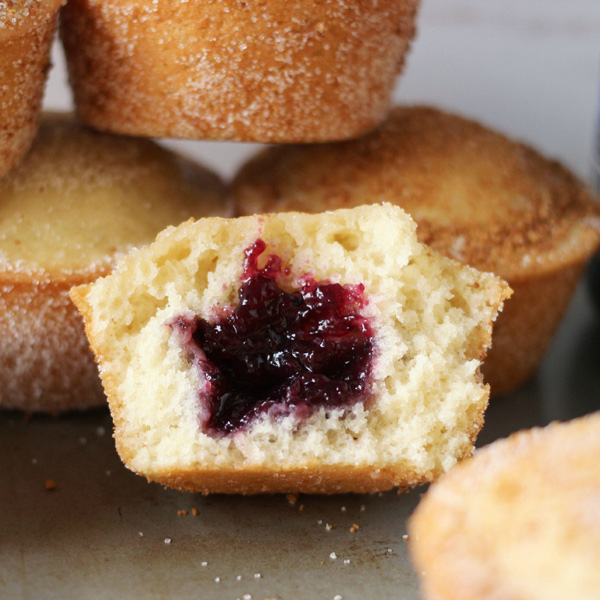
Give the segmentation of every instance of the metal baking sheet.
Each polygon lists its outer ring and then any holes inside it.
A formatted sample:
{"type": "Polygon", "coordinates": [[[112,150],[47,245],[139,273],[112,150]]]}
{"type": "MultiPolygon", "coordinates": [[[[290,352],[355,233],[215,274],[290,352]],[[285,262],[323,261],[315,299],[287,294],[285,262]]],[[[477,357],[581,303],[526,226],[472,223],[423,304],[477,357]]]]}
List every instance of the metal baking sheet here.
{"type": "MultiPolygon", "coordinates": [[[[256,599],[345,600],[397,598],[419,600],[418,581],[407,554],[406,522],[425,489],[421,488],[402,494],[391,492],[371,495],[315,496],[202,496],[165,489],[125,470],[114,450],[110,417],[106,409],[63,417],[26,417],[17,413],[0,413],[0,597],[30,599],[103,598],[246,600],[256,599]]],[[[600,375],[596,366],[600,343],[600,321],[582,287],[579,292],[537,376],[515,394],[493,400],[478,444],[484,444],[518,429],[571,418],[600,408],[600,375]]]]}

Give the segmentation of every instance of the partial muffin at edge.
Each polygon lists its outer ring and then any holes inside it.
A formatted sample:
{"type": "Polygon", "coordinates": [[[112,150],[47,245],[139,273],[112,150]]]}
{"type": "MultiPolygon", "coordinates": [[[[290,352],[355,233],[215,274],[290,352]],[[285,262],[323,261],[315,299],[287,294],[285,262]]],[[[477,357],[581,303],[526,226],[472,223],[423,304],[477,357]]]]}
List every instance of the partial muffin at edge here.
{"type": "Polygon", "coordinates": [[[444,254],[479,269],[496,273],[510,284],[515,293],[496,322],[493,345],[482,371],[495,396],[510,392],[528,379],[535,371],[570,300],[582,268],[600,242],[600,202],[587,187],[559,163],[546,159],[534,150],[473,121],[429,107],[395,107],[388,119],[374,132],[360,140],[327,145],[274,147],[263,150],[242,167],[232,186],[238,215],[293,210],[312,212],[384,201],[402,206],[417,221],[419,239],[444,254]]]}
{"type": "Polygon", "coordinates": [[[95,364],[84,334],[81,318],[68,297],[68,291],[73,285],[89,282],[111,270],[119,256],[131,248],[151,242],[162,228],[194,217],[228,213],[229,205],[224,198],[224,186],[216,175],[146,140],[98,134],[75,122],[69,115],[48,114],[43,117],[37,138],[25,160],[0,183],[0,396],[0,407],[33,411],[53,412],[102,405],[105,401],[95,364]]]}
{"type": "Polygon", "coordinates": [[[430,488],[409,521],[409,548],[426,600],[561,600],[565,598],[596,599],[600,588],[600,518],[599,511],[600,487],[600,412],[573,421],[520,432],[477,451],[472,459],[459,465],[430,488]]]}

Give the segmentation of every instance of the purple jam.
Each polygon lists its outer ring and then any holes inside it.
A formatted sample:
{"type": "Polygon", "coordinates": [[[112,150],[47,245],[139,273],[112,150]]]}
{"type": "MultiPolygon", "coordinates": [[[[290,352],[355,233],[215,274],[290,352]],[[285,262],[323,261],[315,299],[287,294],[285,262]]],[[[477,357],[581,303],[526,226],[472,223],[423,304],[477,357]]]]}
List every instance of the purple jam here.
{"type": "Polygon", "coordinates": [[[282,270],[282,261],[276,254],[268,255],[264,268],[258,268],[258,259],[267,246],[260,238],[245,251],[245,260],[238,306],[232,311],[211,323],[197,316],[181,316],[171,321],[171,326],[178,334],[183,347],[192,355],[193,361],[206,377],[208,385],[200,391],[200,420],[203,431],[217,437],[245,428],[265,412],[275,418],[293,415],[299,420],[309,416],[320,407],[333,408],[347,407],[359,401],[365,402],[369,396],[374,350],[373,330],[367,319],[359,313],[366,303],[363,285],[341,285],[325,281],[319,282],[305,275],[298,290],[286,292],[277,283],[289,274],[289,269],[282,270]]]}

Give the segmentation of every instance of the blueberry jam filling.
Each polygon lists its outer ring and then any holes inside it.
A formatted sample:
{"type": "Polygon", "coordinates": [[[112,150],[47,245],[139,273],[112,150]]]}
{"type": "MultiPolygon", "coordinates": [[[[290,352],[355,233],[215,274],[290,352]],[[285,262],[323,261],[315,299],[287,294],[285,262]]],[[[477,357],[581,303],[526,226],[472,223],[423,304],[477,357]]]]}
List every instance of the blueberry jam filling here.
{"type": "Polygon", "coordinates": [[[276,418],[292,415],[299,420],[306,418],[319,408],[343,408],[368,399],[371,385],[374,350],[373,330],[367,319],[359,313],[366,303],[363,285],[342,285],[325,281],[318,282],[308,275],[302,276],[300,289],[288,292],[282,289],[277,282],[289,274],[289,269],[282,269],[282,260],[275,254],[268,255],[264,266],[260,269],[257,262],[267,245],[259,238],[246,252],[238,306],[211,323],[198,316],[179,316],[169,324],[178,334],[180,342],[207,380],[207,385],[200,392],[200,419],[202,430],[216,438],[244,428],[264,413],[276,418]]]}

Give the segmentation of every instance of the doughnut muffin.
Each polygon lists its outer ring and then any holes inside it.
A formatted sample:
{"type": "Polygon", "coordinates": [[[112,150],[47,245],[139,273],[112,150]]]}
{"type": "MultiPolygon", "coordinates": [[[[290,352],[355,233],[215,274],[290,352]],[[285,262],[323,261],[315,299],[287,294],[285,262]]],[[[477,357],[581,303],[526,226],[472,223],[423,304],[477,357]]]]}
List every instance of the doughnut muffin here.
{"type": "Polygon", "coordinates": [[[409,522],[409,548],[427,600],[561,600],[568,598],[596,600],[600,584],[600,412],[570,422],[521,432],[484,448],[443,477],[428,490],[409,522]]]}
{"type": "Polygon", "coordinates": [[[31,145],[37,129],[45,81],[50,64],[50,46],[55,31],[58,12],[63,0],[6,0],[0,3],[0,177],[10,170],[22,157],[31,145]]]}
{"type": "Polygon", "coordinates": [[[167,224],[176,224],[192,216],[227,214],[223,186],[217,176],[176,156],[147,140],[115,137],[90,131],[73,121],[68,115],[48,114],[43,117],[37,138],[25,160],[0,182],[0,353],[0,407],[30,411],[54,412],[102,405],[106,402],[79,314],[68,297],[69,288],[109,273],[118,257],[132,247],[149,243],[167,224]]]}
{"type": "Polygon", "coordinates": [[[415,485],[433,479],[470,453],[487,405],[488,389],[481,381],[478,367],[490,341],[491,323],[509,290],[503,281],[440,256],[417,242],[412,220],[396,206],[378,205],[312,215],[293,213],[227,219],[209,218],[166,229],[151,246],[129,253],[109,276],[71,290],[71,296],[84,316],[88,338],[98,361],[114,421],[117,450],[126,466],[153,481],[179,489],[205,493],[305,492],[310,493],[367,492],[415,485]]]}
{"type": "Polygon", "coordinates": [[[233,185],[238,214],[293,210],[312,212],[384,201],[402,206],[417,221],[419,239],[439,252],[482,270],[494,272],[509,283],[515,293],[495,325],[494,342],[483,368],[484,378],[490,383],[493,396],[513,391],[534,373],[571,298],[583,266],[600,242],[599,200],[564,167],[539,155],[532,149],[465,118],[428,107],[396,107],[381,128],[361,140],[327,145],[276,147],[265,149],[242,167],[233,185]]]}
{"type": "Polygon", "coordinates": [[[238,0],[193,0],[186,2],[131,0],[70,0],[61,15],[61,32],[78,115],[89,124],[101,130],[145,136],[266,142],[312,142],[355,138],[377,125],[388,111],[390,96],[413,34],[418,0],[362,1],[314,0],[270,0],[266,2],[242,2],[238,0]]]}

